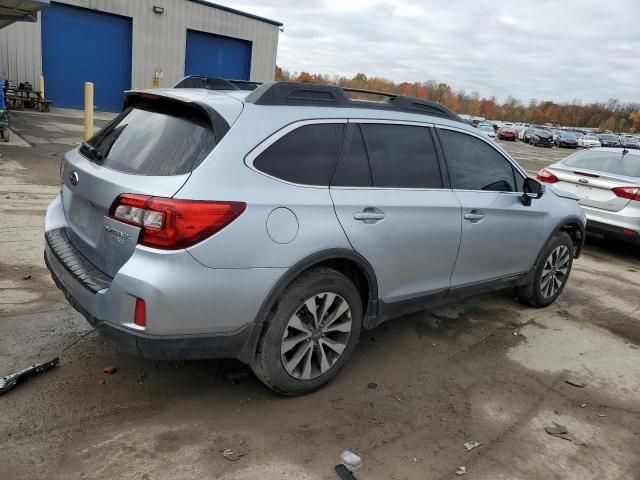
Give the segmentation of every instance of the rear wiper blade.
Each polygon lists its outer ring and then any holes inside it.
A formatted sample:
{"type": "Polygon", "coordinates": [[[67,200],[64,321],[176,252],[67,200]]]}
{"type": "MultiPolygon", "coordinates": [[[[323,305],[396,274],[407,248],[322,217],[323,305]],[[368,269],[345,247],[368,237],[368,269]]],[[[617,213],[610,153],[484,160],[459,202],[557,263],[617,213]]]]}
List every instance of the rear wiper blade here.
{"type": "Polygon", "coordinates": [[[95,159],[99,161],[103,160],[103,157],[101,153],[93,146],[87,142],[85,141],[86,142],[82,142],[81,148],[82,148],[89,152],[90,155],[95,159]]]}

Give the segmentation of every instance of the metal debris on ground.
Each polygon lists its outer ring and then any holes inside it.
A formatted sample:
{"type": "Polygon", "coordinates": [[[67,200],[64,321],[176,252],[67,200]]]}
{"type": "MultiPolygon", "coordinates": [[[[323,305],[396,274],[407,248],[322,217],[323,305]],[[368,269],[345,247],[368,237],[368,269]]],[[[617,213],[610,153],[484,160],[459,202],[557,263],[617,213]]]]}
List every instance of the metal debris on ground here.
{"type": "Polygon", "coordinates": [[[117,370],[117,368],[113,366],[106,366],[103,368],[103,372],[107,374],[114,374],[117,370]]]}
{"type": "Polygon", "coordinates": [[[553,422],[554,426],[547,426],[544,428],[546,433],[552,436],[565,440],[569,441],[577,445],[582,446],[586,446],[586,444],[580,442],[571,434],[569,432],[567,427],[563,425],[553,422]]]}
{"type": "Polygon", "coordinates": [[[27,274],[23,276],[23,280],[29,280],[31,278],[31,274],[27,274]]]}
{"type": "Polygon", "coordinates": [[[455,471],[456,475],[463,475],[467,473],[466,467],[465,466],[461,466],[455,471]]]}
{"type": "Polygon", "coordinates": [[[230,461],[236,461],[240,459],[243,455],[243,454],[230,449],[226,449],[222,451],[222,454],[224,458],[230,461]]]}
{"type": "Polygon", "coordinates": [[[0,394],[5,393],[15,387],[20,382],[32,376],[37,375],[54,367],[59,364],[59,358],[57,357],[52,360],[47,362],[32,365],[27,368],[1,378],[0,379],[0,394]]]}
{"type": "Polygon", "coordinates": [[[367,388],[372,389],[377,389],[378,385],[377,383],[373,382],[372,382],[367,385],[367,388]]]}
{"type": "Polygon", "coordinates": [[[465,442],[464,445],[466,451],[470,451],[480,446],[481,444],[481,443],[473,441],[469,441],[471,442],[465,442]]]}
{"type": "Polygon", "coordinates": [[[586,381],[580,377],[572,375],[570,375],[565,379],[565,383],[580,388],[584,388],[586,385],[586,381]]]}
{"type": "Polygon", "coordinates": [[[567,434],[568,433],[568,429],[564,426],[555,422],[553,422],[554,426],[546,426],[545,429],[546,433],[550,435],[554,435],[554,436],[567,434]]]}

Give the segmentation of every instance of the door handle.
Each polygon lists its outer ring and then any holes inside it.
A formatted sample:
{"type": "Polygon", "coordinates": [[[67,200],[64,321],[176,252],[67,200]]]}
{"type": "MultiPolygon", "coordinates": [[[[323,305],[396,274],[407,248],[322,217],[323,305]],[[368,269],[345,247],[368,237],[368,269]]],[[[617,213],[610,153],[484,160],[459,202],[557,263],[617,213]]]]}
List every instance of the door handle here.
{"type": "Polygon", "coordinates": [[[375,223],[385,218],[384,212],[376,208],[367,207],[363,211],[354,213],[353,217],[355,220],[362,221],[365,223],[375,223]]]}
{"type": "Polygon", "coordinates": [[[477,223],[484,219],[485,218],[485,214],[481,211],[477,210],[473,210],[470,212],[465,214],[463,218],[473,223],[477,223]]]}

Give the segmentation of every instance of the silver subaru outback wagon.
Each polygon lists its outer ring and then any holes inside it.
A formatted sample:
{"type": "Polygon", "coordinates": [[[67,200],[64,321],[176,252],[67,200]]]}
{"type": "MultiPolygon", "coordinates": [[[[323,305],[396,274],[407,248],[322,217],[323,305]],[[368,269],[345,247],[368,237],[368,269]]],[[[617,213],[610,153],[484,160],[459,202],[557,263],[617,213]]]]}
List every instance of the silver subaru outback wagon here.
{"type": "Polygon", "coordinates": [[[57,286],[94,327],[126,351],[156,359],[236,358],[247,363],[266,385],[280,394],[295,395],[312,391],[332,379],[350,358],[363,332],[387,320],[449,300],[493,289],[512,288],[520,301],[532,307],[546,307],[560,295],[583,245],[585,217],[575,196],[543,186],[527,174],[507,153],[442,105],[414,98],[390,95],[378,102],[354,98],[353,92],[339,87],[275,82],[260,85],[203,77],[188,77],[173,88],[125,93],[125,110],[87,142],[66,154],[61,165],[62,190],[47,210],[45,260],[57,286]]]}

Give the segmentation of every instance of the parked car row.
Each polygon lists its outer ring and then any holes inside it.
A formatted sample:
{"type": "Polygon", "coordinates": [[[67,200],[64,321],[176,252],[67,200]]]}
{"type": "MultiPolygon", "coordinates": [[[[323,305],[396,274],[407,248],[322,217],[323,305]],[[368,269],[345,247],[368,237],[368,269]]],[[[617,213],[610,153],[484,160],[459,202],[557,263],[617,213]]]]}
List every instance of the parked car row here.
{"type": "MultiPolygon", "coordinates": [[[[502,123],[496,130],[495,137],[499,140],[520,140],[531,145],[538,146],[569,148],[585,148],[608,147],[616,148],[623,147],[627,149],[640,149],[640,135],[622,134],[616,134],[609,132],[599,133],[583,132],[566,129],[554,129],[547,126],[537,125],[527,125],[508,123],[502,123]]],[[[480,124],[484,128],[492,123],[486,121],[480,124]]]]}

